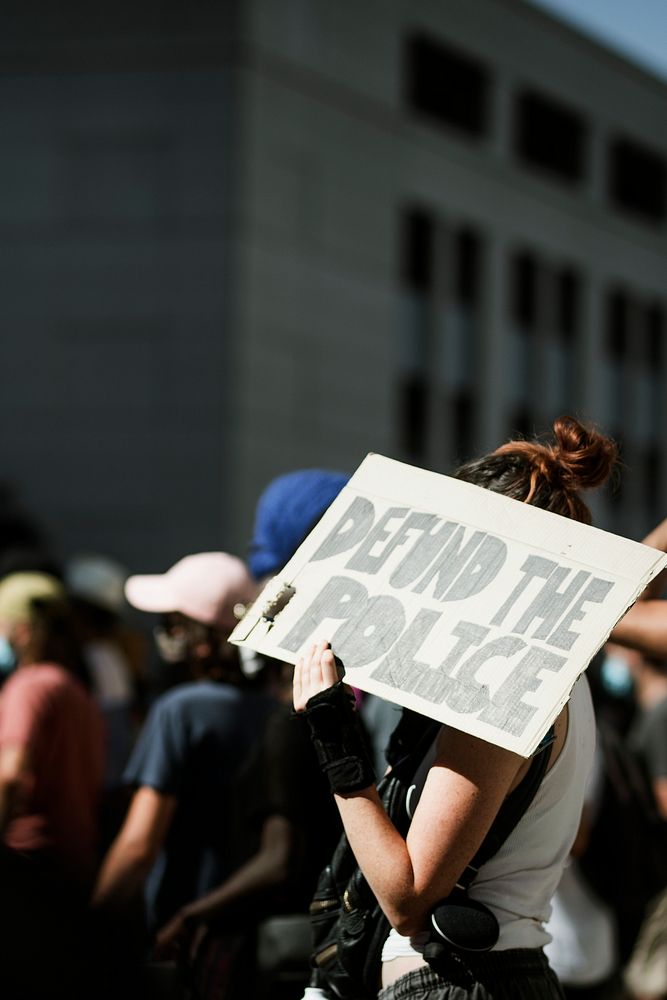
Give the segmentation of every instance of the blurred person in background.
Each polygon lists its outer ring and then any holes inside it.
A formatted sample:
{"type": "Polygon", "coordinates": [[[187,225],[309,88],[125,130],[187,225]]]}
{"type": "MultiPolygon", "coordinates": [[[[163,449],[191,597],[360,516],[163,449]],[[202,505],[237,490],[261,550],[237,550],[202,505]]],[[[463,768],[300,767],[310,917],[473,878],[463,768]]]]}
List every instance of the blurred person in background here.
{"type": "Polygon", "coordinates": [[[579,867],[578,859],[585,850],[587,834],[594,819],[602,782],[602,762],[597,751],[588,784],[579,830],[558,886],[551,902],[551,915],[545,929],[552,939],[543,950],[561,983],[567,1000],[624,1000],[626,994],[622,986],[615,915],[596,894],[587,882],[579,867]]]}
{"type": "Polygon", "coordinates": [[[281,571],[349,480],[349,475],[341,472],[313,468],[293,471],[274,478],[266,487],[260,496],[256,507],[252,539],[250,543],[248,562],[251,572],[259,587],[281,571]]]}
{"type": "Polygon", "coordinates": [[[667,833],[664,790],[667,785],[667,669],[663,661],[654,661],[635,650],[610,643],[590,668],[597,723],[596,760],[572,857],[554,897],[552,917],[548,929],[554,939],[545,951],[563,982],[567,997],[589,997],[593,1000],[660,997],[667,993],[666,902],[663,895],[655,899],[667,873],[667,833]],[[624,982],[620,973],[629,959],[624,982]],[[629,711],[631,697],[635,711],[629,711]]]}
{"type": "MultiPolygon", "coordinates": [[[[613,641],[636,655],[630,660],[638,709],[628,735],[629,744],[640,756],[651,781],[658,809],[662,817],[667,820],[667,669],[667,602],[661,598],[667,584],[667,570],[663,570],[650,584],[613,630],[610,637],[613,641]]],[[[634,1000],[658,1000],[667,996],[667,892],[663,892],[656,900],[643,925],[625,973],[626,986],[634,1000]]],[[[663,519],[644,539],[644,543],[667,553],[667,519],[663,519]]]]}
{"type": "Polygon", "coordinates": [[[123,619],[123,612],[126,608],[124,589],[127,571],[115,561],[101,554],[83,553],[70,558],[65,564],[64,577],[76,616],[84,654],[91,678],[93,695],[100,707],[105,723],[106,749],[105,785],[101,816],[101,832],[102,846],[105,851],[119,828],[128,804],[128,793],[123,781],[123,772],[138,730],[141,717],[139,695],[144,685],[146,650],[146,642],[140,633],[129,628],[123,619]]]}
{"type": "Polygon", "coordinates": [[[5,650],[5,661],[13,659],[15,667],[0,693],[0,815],[2,906],[0,912],[3,994],[11,997],[56,996],[56,983],[67,995],[79,995],[85,975],[84,913],[96,862],[98,806],[103,774],[103,724],[89,690],[90,685],[71,609],[61,582],[43,573],[13,573],[0,581],[0,639],[5,650]]]}
{"type": "Polygon", "coordinates": [[[663,820],[667,822],[667,660],[653,658],[642,654],[635,650],[623,650],[633,681],[637,710],[627,737],[629,745],[643,765],[651,784],[658,811],[663,820]]]}
{"type": "MultiPolygon", "coordinates": [[[[654,578],[645,589],[638,600],[629,610],[612,631],[610,639],[619,645],[637,650],[642,653],[657,660],[667,659],[667,603],[661,597],[667,586],[667,568],[654,578]]],[[[643,539],[643,543],[658,549],[663,552],[667,552],[667,517],[659,524],[643,539]]]]}
{"type": "MultiPolygon", "coordinates": [[[[653,793],[658,813],[663,822],[667,825],[667,660],[645,655],[635,648],[618,649],[624,656],[633,679],[637,710],[627,737],[627,743],[642,766],[653,793]]],[[[663,888],[650,905],[625,971],[625,984],[633,1000],[660,1000],[667,997],[667,889],[663,888]]],[[[658,641],[653,633],[646,643],[655,649],[658,641]]],[[[667,846],[667,832],[664,836],[667,846]]],[[[657,601],[649,603],[663,604],[657,601]]]]}
{"type": "MultiPolygon", "coordinates": [[[[318,876],[340,836],[341,825],[325,780],[321,776],[309,739],[290,714],[292,667],[242,648],[244,668],[276,693],[279,702],[271,713],[264,736],[240,774],[234,790],[236,825],[232,849],[235,865],[228,878],[210,893],[183,906],[157,936],[157,954],[164,957],[177,953],[191,966],[198,996],[211,1000],[267,997],[284,999],[301,996],[309,975],[310,933],[307,912],[318,876]]],[[[257,505],[249,564],[258,587],[280,572],[349,479],[345,474],[318,469],[305,469],[274,478],[261,495],[257,505]]]]}
{"type": "MultiPolygon", "coordinates": [[[[591,844],[591,833],[597,821],[602,801],[605,781],[605,758],[600,741],[600,728],[609,729],[621,740],[626,732],[633,705],[631,673],[623,655],[625,651],[608,643],[587,668],[598,729],[593,766],[588,780],[579,828],[561,879],[551,902],[552,910],[546,929],[552,938],[544,950],[563,987],[567,1000],[624,1000],[627,996],[622,983],[618,915],[598,894],[582,869],[582,861],[595,846],[591,844]]],[[[607,830],[607,837],[613,837],[615,831],[607,830]]]]}
{"type": "MultiPolygon", "coordinates": [[[[14,573],[31,573],[35,572],[47,575],[62,582],[62,572],[61,568],[48,552],[39,548],[24,548],[20,547],[7,549],[0,554],[0,580],[14,573]]],[[[0,687],[16,667],[16,655],[8,640],[3,635],[0,639],[0,687]]]]}
{"type": "Polygon", "coordinates": [[[232,783],[241,764],[261,733],[272,701],[251,688],[241,672],[237,651],[227,640],[236,620],[234,607],[252,601],[257,589],[242,561],[221,551],[187,555],[162,575],[130,576],[124,589],[129,603],[140,610],[162,614],[154,633],[162,657],[188,662],[192,682],[175,687],[158,698],[150,710],[126,768],[124,780],[135,789],[125,821],[102,863],[94,895],[94,905],[109,915],[129,915],[145,895],[145,923],[150,936],[184,905],[218,885],[229,870],[229,835],[232,783]]]}
{"type": "Polygon", "coordinates": [[[93,692],[102,710],[107,727],[106,782],[112,788],[119,784],[133,741],[137,707],[137,688],[140,682],[145,654],[143,637],[129,630],[123,621],[122,614],[125,607],[124,585],[128,575],[126,570],[112,559],[98,554],[80,554],[69,559],[65,566],[65,580],[78,620],[84,653],[91,677],[93,692]]]}

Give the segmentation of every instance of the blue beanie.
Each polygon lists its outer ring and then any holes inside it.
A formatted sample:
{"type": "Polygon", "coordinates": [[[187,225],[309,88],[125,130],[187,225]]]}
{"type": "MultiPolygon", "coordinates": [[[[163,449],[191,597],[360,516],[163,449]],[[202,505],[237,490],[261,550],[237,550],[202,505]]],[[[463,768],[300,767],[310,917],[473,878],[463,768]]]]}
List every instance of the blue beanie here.
{"type": "Polygon", "coordinates": [[[304,539],[349,480],[349,476],[341,473],[315,469],[305,469],[286,474],[274,479],[261,495],[257,505],[253,537],[250,548],[249,565],[253,576],[258,580],[270,574],[275,574],[287,563],[304,539]]]}

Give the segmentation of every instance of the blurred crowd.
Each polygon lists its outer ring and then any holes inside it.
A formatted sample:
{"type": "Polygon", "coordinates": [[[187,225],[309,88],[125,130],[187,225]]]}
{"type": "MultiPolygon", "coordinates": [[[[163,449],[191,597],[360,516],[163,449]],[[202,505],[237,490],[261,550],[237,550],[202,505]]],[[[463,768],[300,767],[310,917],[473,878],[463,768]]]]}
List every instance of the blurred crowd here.
{"type": "MultiPolygon", "coordinates": [[[[29,521],[11,512],[0,518],[0,819],[2,995],[12,1000],[55,997],[202,1000],[299,1000],[309,980],[309,906],[318,875],[342,833],[338,813],[303,727],[292,717],[291,667],[230,644],[228,636],[269,579],[281,570],[348,480],[340,473],[310,468],[280,476],[260,496],[247,560],[225,552],[188,553],[161,574],[132,575],[105,554],[81,554],[60,565],[29,521]],[[148,632],[132,609],[145,615],[148,632]]],[[[577,840],[553,904],[548,954],[568,997],[645,1000],[667,996],[667,687],[667,605],[660,598],[665,579],[656,578],[588,670],[598,719],[598,755],[577,840]],[[658,868],[639,870],[664,843],[665,883],[658,868]]],[[[384,769],[383,749],[400,713],[397,707],[360,692],[358,698],[379,775],[384,769]]],[[[648,535],[647,543],[667,552],[666,521],[648,535]]]]}

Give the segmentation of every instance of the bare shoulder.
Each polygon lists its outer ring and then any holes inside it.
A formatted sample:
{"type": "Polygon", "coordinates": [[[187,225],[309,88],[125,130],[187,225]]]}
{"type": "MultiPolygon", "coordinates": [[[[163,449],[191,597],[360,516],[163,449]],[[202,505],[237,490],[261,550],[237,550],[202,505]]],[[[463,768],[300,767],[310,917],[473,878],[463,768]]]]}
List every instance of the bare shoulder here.
{"type": "Polygon", "coordinates": [[[524,762],[524,758],[512,752],[467,733],[448,727],[443,727],[438,738],[435,766],[443,767],[471,780],[476,784],[485,780],[490,776],[502,781],[509,776],[514,777],[524,762]]]}

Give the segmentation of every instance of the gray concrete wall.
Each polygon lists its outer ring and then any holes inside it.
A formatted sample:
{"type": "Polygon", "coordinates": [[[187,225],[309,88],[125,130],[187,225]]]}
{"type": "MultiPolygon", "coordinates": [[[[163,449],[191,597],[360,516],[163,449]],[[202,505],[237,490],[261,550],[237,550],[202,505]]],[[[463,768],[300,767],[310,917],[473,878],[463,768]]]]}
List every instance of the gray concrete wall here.
{"type": "MultiPolygon", "coordinates": [[[[26,503],[51,530],[62,552],[99,548],[137,568],[161,568],[187,551],[221,546],[244,552],[258,493],[274,474],[314,464],[353,470],[369,449],[402,458],[396,404],[404,344],[405,294],[399,278],[400,221],[406,206],[420,204],[434,217],[443,247],[461,225],[473,225],[483,241],[484,275],[477,328],[480,364],[474,387],[475,448],[490,448],[511,432],[517,375],[508,310],[508,261],[517,248],[530,248],[548,270],[573,265],[584,280],[584,320],[576,350],[575,407],[605,425],[614,418],[605,395],[604,304],[609,288],[620,282],[640,303],[664,302],[665,225],[654,228],[610,209],[604,191],[606,143],[620,132],[667,154],[663,125],[667,87],[519,0],[254,0],[190,5],[103,1],[95,6],[32,4],[30,14],[0,15],[2,154],[0,161],[0,248],[3,282],[0,478],[15,482],[26,503]],[[474,142],[416,117],[404,104],[402,69],[404,38],[418,29],[485,61],[493,76],[493,114],[488,135],[474,142]],[[518,164],[509,142],[514,96],[526,83],[581,110],[591,131],[586,181],[569,188],[518,164]]],[[[447,422],[446,373],[438,344],[429,375],[434,393],[427,464],[447,472],[454,452],[447,422]]],[[[635,490],[615,512],[601,505],[602,521],[636,536],[648,528],[644,498],[635,490]]],[[[543,384],[534,387],[535,418],[542,424],[553,417],[547,333],[539,333],[543,384]]],[[[430,309],[447,359],[455,317],[441,277],[430,309]]],[[[628,465],[639,457],[630,405],[628,465]]],[[[641,382],[628,367],[629,400],[641,398],[641,382]]]]}
{"type": "MultiPolygon", "coordinates": [[[[610,209],[602,190],[603,150],[607,137],[621,132],[667,153],[663,122],[667,86],[517,0],[332,3],[327,0],[256,0],[246,8],[243,72],[244,164],[240,383],[239,492],[233,523],[240,536],[247,534],[254,497],[272,474],[312,463],[353,469],[369,449],[399,457],[393,395],[400,367],[399,342],[398,222],[404,205],[426,205],[446,227],[474,223],[486,240],[483,343],[484,359],[477,387],[478,447],[491,447],[509,433],[513,372],[509,344],[507,259],[516,248],[528,247],[551,267],[574,266],[585,281],[586,322],[577,349],[576,407],[581,414],[609,425],[602,381],[602,299],[610,285],[619,280],[643,301],[664,300],[665,226],[653,228],[610,209]],[[493,74],[495,110],[489,136],[476,142],[418,119],[403,106],[400,55],[405,34],[418,28],[484,60],[493,74]],[[590,126],[590,168],[583,184],[571,188],[518,165],[509,145],[510,109],[514,94],[527,83],[581,110],[590,126]]],[[[639,498],[621,513],[628,534],[646,530],[639,498]]],[[[555,417],[544,403],[535,416],[542,421],[555,417]]],[[[612,524],[612,513],[602,506],[602,520],[612,524]]],[[[445,456],[436,467],[447,471],[445,456]]]]}
{"type": "MultiPolygon", "coordinates": [[[[3,123],[3,152],[0,163],[0,269],[3,277],[0,416],[0,478],[15,483],[21,498],[47,528],[63,556],[79,550],[108,552],[134,569],[162,569],[187,552],[225,546],[228,440],[233,419],[227,408],[227,384],[232,375],[230,190],[232,186],[233,84],[222,19],[194,28],[177,13],[158,39],[129,4],[82,14],[75,31],[60,7],[58,20],[44,10],[44,37],[32,31],[24,62],[0,79],[0,117],[3,123]],[[217,32],[217,51],[203,28],[217,32]]],[[[15,56],[21,39],[3,35],[8,54],[15,56]]]]}

